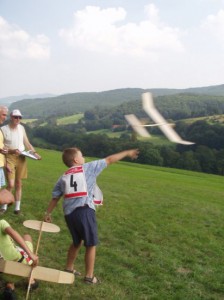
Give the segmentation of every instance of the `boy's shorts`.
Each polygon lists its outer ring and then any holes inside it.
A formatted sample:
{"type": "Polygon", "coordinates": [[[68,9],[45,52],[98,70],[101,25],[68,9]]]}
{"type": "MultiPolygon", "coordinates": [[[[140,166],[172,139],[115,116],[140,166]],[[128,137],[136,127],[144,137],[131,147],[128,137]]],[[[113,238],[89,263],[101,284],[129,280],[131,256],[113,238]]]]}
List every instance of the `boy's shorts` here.
{"type": "Polygon", "coordinates": [[[98,242],[97,223],[96,220],[95,210],[94,210],[90,208],[86,204],[86,206],[76,208],[71,214],[67,215],[65,215],[65,219],[68,227],[72,236],[74,246],[78,246],[83,239],[84,242],[84,246],[86,247],[95,246],[99,243],[98,242]]]}
{"type": "Polygon", "coordinates": [[[9,179],[15,179],[15,178],[19,179],[23,179],[27,178],[27,165],[26,161],[25,156],[20,156],[9,154],[8,153],[6,160],[7,160],[7,164],[9,167],[11,171],[12,172],[6,172],[8,180],[9,179]]]}

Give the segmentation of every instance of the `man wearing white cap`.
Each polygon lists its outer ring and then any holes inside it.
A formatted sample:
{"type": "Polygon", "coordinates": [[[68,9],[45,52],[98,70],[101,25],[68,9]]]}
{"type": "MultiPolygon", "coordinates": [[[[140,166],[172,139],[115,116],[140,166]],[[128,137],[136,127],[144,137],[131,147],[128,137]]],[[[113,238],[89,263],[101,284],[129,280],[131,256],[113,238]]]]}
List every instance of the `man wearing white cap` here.
{"type": "MultiPolygon", "coordinates": [[[[22,179],[27,178],[27,167],[26,160],[25,156],[19,154],[26,149],[32,151],[32,153],[37,159],[41,159],[41,158],[30,143],[28,138],[26,134],[25,128],[20,123],[22,116],[21,112],[17,108],[11,112],[10,116],[10,120],[9,124],[2,127],[1,130],[3,134],[4,138],[4,142],[5,148],[9,151],[6,155],[6,165],[7,163],[6,175],[8,183],[7,189],[11,192],[15,187],[15,207],[14,214],[20,214],[20,209],[22,193],[22,179]]],[[[6,213],[7,208],[7,204],[4,204],[0,210],[0,214],[6,213]]]]}

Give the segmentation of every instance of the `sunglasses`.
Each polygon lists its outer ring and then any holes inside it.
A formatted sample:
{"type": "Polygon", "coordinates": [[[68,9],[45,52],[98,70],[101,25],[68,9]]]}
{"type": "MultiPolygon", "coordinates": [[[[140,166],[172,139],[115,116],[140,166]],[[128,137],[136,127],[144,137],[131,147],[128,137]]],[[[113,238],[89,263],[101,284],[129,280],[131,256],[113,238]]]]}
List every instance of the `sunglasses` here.
{"type": "Polygon", "coordinates": [[[22,119],[22,117],[20,116],[13,116],[14,119],[22,119]]]}

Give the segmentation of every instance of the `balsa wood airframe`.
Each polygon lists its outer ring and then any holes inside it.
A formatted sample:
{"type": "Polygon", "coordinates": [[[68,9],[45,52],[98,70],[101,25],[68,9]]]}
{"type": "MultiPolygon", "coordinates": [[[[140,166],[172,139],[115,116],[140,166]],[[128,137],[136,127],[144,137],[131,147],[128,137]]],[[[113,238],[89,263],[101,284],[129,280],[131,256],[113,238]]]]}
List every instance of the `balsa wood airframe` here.
{"type": "MultiPolygon", "coordinates": [[[[72,284],[74,281],[74,274],[62,271],[56,269],[48,268],[40,266],[36,266],[33,270],[32,277],[38,280],[51,282],[53,283],[68,284],[72,284]]],[[[24,277],[29,278],[31,271],[31,266],[16,262],[12,261],[6,261],[2,259],[0,259],[0,272],[7,274],[24,277]]]]}
{"type": "Polygon", "coordinates": [[[23,222],[23,225],[28,228],[36,230],[40,230],[46,232],[56,233],[60,231],[60,227],[57,226],[57,225],[50,223],[40,221],[36,220],[27,220],[23,222]]]}
{"type": "MultiPolygon", "coordinates": [[[[0,272],[12,275],[25,277],[29,278],[28,288],[27,289],[26,300],[28,299],[32,280],[40,280],[52,282],[57,283],[71,284],[74,282],[75,278],[73,273],[66,272],[54,269],[38,266],[34,267],[20,263],[12,261],[5,261],[4,259],[0,259],[0,272]]],[[[60,229],[56,224],[49,223],[42,221],[32,220],[24,221],[23,225],[29,228],[34,229],[39,231],[39,235],[36,249],[35,254],[37,255],[40,243],[41,236],[43,231],[48,232],[53,232],[55,233],[60,231],[60,229]]]]}

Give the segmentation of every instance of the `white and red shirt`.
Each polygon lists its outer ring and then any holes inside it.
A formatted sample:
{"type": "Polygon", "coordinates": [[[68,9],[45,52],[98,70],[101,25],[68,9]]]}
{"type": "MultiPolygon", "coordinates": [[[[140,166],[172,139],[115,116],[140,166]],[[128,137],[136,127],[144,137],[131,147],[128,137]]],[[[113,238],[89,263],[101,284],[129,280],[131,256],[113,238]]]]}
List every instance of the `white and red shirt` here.
{"type": "Polygon", "coordinates": [[[97,186],[96,181],[97,177],[107,166],[106,159],[101,159],[90,162],[84,164],[79,166],[74,166],[65,172],[58,180],[52,192],[52,198],[58,198],[62,196],[64,197],[63,206],[64,214],[67,215],[71,213],[75,209],[82,206],[87,205],[91,208],[95,210],[94,197],[94,193],[95,195],[95,203],[102,199],[96,199],[97,198],[102,198],[99,193],[96,187],[97,186]]]}

